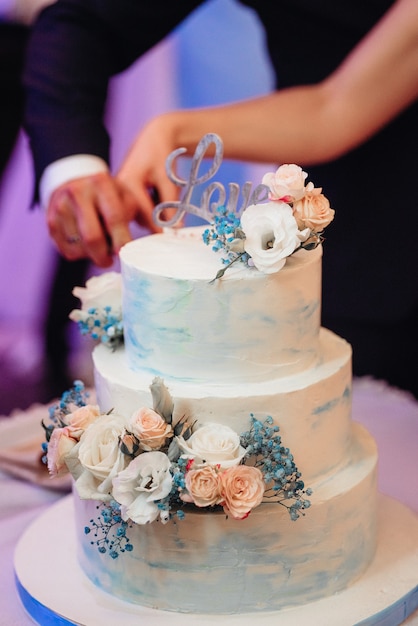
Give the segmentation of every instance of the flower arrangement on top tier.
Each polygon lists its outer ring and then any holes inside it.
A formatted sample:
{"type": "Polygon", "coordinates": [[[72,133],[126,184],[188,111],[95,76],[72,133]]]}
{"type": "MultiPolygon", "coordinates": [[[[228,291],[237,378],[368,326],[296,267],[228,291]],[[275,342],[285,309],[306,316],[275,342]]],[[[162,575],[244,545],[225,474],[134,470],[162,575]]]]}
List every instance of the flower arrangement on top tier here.
{"type": "Polygon", "coordinates": [[[44,461],[52,477],[70,472],[75,481],[75,486],[81,498],[102,501],[101,516],[84,530],[88,534],[93,531],[98,549],[103,552],[107,548],[113,557],[130,548],[126,532],[131,523],[144,524],[158,520],[165,523],[174,517],[183,519],[185,504],[208,509],[221,506],[226,515],[238,520],[244,519],[263,501],[275,501],[287,509],[292,520],[298,519],[311,504],[307,498],[311,492],[305,487],[290,450],[283,445],[278,427],[269,416],[261,421],[251,414],[249,430],[239,435],[228,426],[218,423],[207,423],[200,425],[184,416],[174,423],[172,398],[162,379],[156,377],[150,386],[153,408],[141,407],[129,417],[111,411],[103,415],[98,406],[88,404],[83,384],[77,380],[73,389],[65,393],[59,403],[51,408],[49,424],[43,424],[46,434],[44,461]]]}
{"type": "Polygon", "coordinates": [[[204,231],[203,240],[216,251],[223,250],[227,256],[221,260],[226,266],[217,273],[216,278],[221,278],[229,266],[239,260],[265,273],[273,273],[279,271],[285,264],[288,257],[301,248],[311,250],[317,247],[323,240],[322,232],[334,218],[334,210],[330,208],[329,200],[322,194],[322,188],[317,188],[310,182],[305,186],[307,175],[298,165],[286,164],[279,167],[275,173],[266,173],[261,183],[269,188],[269,202],[251,205],[244,210],[240,217],[235,212],[228,212],[224,206],[218,208],[214,221],[209,228],[204,231]]]}
{"type": "Polygon", "coordinates": [[[96,341],[106,344],[109,348],[113,349],[123,342],[122,297],[122,281],[121,274],[117,272],[107,272],[97,276],[93,276],[86,281],[85,287],[74,287],[72,294],[81,300],[81,309],[74,309],[69,316],[72,321],[76,322],[82,335],[89,335],[96,341]]]}

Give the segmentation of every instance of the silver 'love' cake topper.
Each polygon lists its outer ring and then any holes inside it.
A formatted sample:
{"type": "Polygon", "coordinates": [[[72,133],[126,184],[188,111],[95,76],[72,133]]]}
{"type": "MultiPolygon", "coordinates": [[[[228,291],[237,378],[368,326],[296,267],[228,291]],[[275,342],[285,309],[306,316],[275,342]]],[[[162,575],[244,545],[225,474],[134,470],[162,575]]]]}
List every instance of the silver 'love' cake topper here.
{"type": "Polygon", "coordinates": [[[185,213],[194,214],[211,224],[218,208],[224,205],[229,213],[236,213],[238,218],[249,205],[257,204],[268,199],[269,187],[263,184],[257,185],[252,193],[252,182],[246,182],[242,189],[242,204],[238,209],[238,201],[241,187],[236,183],[228,183],[228,196],[223,184],[215,181],[210,183],[204,191],[201,198],[200,206],[191,203],[191,197],[194,189],[212,178],[220,168],[223,156],[223,143],[218,135],[209,133],[202,138],[197,146],[192,159],[190,173],[188,179],[179,178],[175,173],[173,167],[176,158],[185,153],[187,148],[179,148],[172,152],[167,159],[166,170],[169,179],[178,186],[184,188],[183,198],[178,201],[169,201],[160,203],[154,208],[153,218],[156,225],[160,227],[173,227],[184,217],[185,213]],[[215,153],[208,171],[199,176],[199,171],[201,163],[212,144],[215,148],[215,153]],[[163,220],[162,213],[167,209],[175,209],[174,215],[169,219],[163,220]],[[217,199],[212,202],[212,196],[217,193],[217,199]]]}

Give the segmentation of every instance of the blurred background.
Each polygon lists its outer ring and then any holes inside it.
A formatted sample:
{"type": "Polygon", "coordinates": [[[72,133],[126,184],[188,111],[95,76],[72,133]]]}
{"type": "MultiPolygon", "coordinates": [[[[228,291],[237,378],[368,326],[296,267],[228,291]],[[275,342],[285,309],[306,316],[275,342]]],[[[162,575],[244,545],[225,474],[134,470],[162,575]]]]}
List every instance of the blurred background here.
{"type": "MultiPolygon", "coordinates": [[[[128,70],[112,80],[107,113],[107,123],[112,139],[112,169],[116,170],[138,129],[152,116],[174,108],[218,104],[268,92],[273,86],[273,76],[265,53],[263,34],[253,13],[231,0],[213,0],[198,10],[174,33],[128,70]]],[[[57,394],[57,384],[46,371],[45,325],[49,310],[51,289],[57,265],[58,256],[47,232],[44,216],[39,208],[31,209],[33,182],[30,155],[25,134],[21,131],[0,183],[0,415],[7,415],[16,409],[24,409],[34,403],[51,401],[57,394]]],[[[70,322],[63,331],[68,335],[69,354],[62,353],[62,364],[55,364],[55,369],[67,368],[70,378],[81,378],[88,384],[92,384],[91,345],[87,339],[80,337],[74,325],[70,322]]],[[[225,162],[215,178],[225,184],[235,181],[241,185],[248,180],[258,184],[267,167],[225,162]]],[[[90,273],[99,274],[98,268],[90,267],[90,273]]],[[[67,285],[70,292],[74,285],[67,285]]]]}

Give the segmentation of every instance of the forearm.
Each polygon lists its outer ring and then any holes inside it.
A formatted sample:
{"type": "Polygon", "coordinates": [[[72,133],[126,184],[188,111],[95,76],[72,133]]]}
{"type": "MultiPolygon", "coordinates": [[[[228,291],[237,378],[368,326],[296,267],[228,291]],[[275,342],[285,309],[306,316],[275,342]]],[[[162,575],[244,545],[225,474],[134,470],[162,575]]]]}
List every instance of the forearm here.
{"type": "Polygon", "coordinates": [[[173,147],[184,146],[191,153],[202,135],[208,132],[215,132],[222,136],[226,158],[271,162],[295,162],[308,165],[333,159],[365,141],[415,100],[418,94],[418,3],[414,0],[399,0],[335,72],[320,84],[291,88],[249,101],[208,109],[171,113],[161,120],[162,127],[169,135],[173,147]]]}
{"type": "Polygon", "coordinates": [[[319,127],[325,125],[322,121],[324,107],[320,90],[316,87],[307,86],[294,88],[274,93],[267,96],[221,107],[171,112],[155,120],[160,132],[166,132],[172,147],[185,147],[189,155],[193,153],[198,142],[205,133],[216,133],[221,137],[224,145],[224,157],[231,159],[259,162],[282,162],[313,163],[328,158],[330,150],[325,141],[317,141],[321,134],[319,127]]]}

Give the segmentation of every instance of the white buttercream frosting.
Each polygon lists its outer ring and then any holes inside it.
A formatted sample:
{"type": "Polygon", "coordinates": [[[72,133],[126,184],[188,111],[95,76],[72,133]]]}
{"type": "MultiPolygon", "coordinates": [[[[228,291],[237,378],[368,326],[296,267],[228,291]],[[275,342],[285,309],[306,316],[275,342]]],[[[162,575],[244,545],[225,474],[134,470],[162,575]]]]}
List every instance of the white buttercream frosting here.
{"type": "Polygon", "coordinates": [[[221,257],[203,244],[201,228],[192,228],[156,235],[129,243],[120,251],[124,287],[123,306],[125,341],[129,367],[136,371],[143,370],[163,376],[193,381],[213,380],[239,382],[272,379],[301,371],[314,364],[318,356],[318,337],[320,322],[321,261],[322,247],[310,252],[302,250],[290,257],[282,271],[267,275],[236,262],[221,279],[213,281],[222,264],[221,257]]]}

